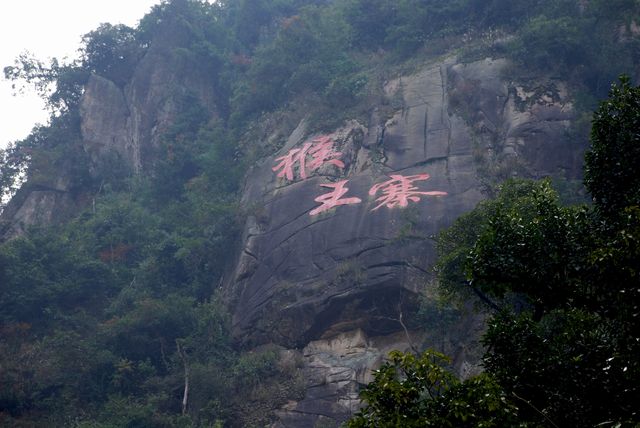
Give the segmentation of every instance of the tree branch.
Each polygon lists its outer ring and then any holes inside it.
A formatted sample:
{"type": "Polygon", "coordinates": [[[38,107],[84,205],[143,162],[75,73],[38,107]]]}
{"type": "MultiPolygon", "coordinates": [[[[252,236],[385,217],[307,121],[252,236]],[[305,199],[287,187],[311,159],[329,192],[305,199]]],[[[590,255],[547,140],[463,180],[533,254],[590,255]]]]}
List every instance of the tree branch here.
{"type": "Polygon", "coordinates": [[[541,411],[532,404],[532,403],[525,399],[519,396],[514,392],[512,390],[512,395],[526,404],[542,416],[543,416],[545,420],[555,428],[560,428],[550,419],[541,411]]]}
{"type": "Polygon", "coordinates": [[[467,281],[467,284],[476,295],[486,304],[498,313],[501,309],[500,306],[491,300],[490,300],[488,296],[482,292],[469,281],[467,281]]]}
{"type": "Polygon", "coordinates": [[[182,404],[182,415],[186,415],[188,405],[189,385],[189,380],[190,372],[186,353],[181,345],[180,340],[176,338],[176,343],[178,352],[182,360],[184,368],[184,376],[185,380],[183,397],[182,404]]]}

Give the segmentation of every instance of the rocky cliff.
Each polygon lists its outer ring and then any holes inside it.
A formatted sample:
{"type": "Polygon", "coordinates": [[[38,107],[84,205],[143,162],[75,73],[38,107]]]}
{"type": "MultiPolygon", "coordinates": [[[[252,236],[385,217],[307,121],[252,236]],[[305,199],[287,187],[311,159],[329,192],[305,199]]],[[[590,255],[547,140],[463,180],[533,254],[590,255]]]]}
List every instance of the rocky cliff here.
{"type": "MultiPolygon", "coordinates": [[[[418,309],[418,296],[433,296],[434,235],[486,197],[487,183],[499,176],[542,176],[560,173],[572,178],[579,173],[580,152],[566,137],[574,112],[564,82],[544,79],[515,82],[505,77],[506,60],[494,59],[461,64],[454,56],[424,64],[418,71],[385,81],[380,102],[368,106],[369,120],[349,120],[329,132],[318,133],[310,118],[303,118],[287,138],[281,138],[282,129],[275,125],[264,140],[279,148],[257,162],[246,175],[242,201],[248,215],[235,265],[223,284],[233,312],[233,336],[248,349],[272,342],[282,347],[283,358],[296,356],[305,381],[305,396],[279,409],[277,426],[329,426],[345,419],[358,408],[358,388],[371,379],[371,372],[391,349],[436,347],[453,356],[460,375],[477,369],[477,339],[483,315],[470,313],[453,320],[445,327],[417,325],[412,319],[418,309]]],[[[165,50],[150,50],[140,62],[125,88],[97,75],[90,77],[80,105],[82,145],[95,167],[106,154],[114,155],[134,174],[149,174],[157,145],[177,114],[176,93],[194,93],[213,119],[216,115],[216,94],[206,77],[196,71],[185,72],[165,50]]],[[[74,196],[64,176],[51,185],[26,187],[2,216],[11,223],[5,238],[21,234],[25,226],[58,222],[91,203],[91,195],[74,196]]]]}
{"type": "Polygon", "coordinates": [[[273,342],[301,353],[308,391],[303,401],[289,403],[280,413],[282,426],[310,426],[327,418],[340,421],[357,408],[357,391],[389,349],[433,346],[452,354],[461,374],[477,363],[473,351],[479,328],[479,315],[468,315],[456,321],[443,343],[434,343],[429,330],[410,330],[408,319],[415,310],[416,295],[433,279],[434,234],[482,200],[487,171],[498,169],[509,175],[543,176],[563,172],[574,175],[578,172],[580,155],[564,138],[572,118],[572,106],[562,81],[542,81],[519,84],[503,78],[506,61],[487,59],[464,65],[451,58],[425,65],[416,73],[386,81],[382,103],[371,106],[371,117],[366,124],[353,120],[327,134],[307,133],[308,123],[303,119],[278,152],[260,161],[247,175],[243,200],[250,213],[234,274],[226,283],[235,299],[234,335],[250,345],[273,342]],[[320,161],[317,155],[323,142],[331,145],[320,161]]]}

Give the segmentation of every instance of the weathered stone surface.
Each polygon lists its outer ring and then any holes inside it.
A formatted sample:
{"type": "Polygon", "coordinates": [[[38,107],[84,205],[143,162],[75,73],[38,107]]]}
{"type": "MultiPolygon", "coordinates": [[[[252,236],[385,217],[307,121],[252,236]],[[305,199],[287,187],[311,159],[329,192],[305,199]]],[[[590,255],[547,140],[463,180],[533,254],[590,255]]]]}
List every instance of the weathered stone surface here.
{"type": "MultiPolygon", "coordinates": [[[[411,351],[411,345],[429,341],[429,331],[416,331],[398,332],[387,335],[369,337],[360,328],[338,334],[329,339],[323,339],[310,342],[300,352],[304,366],[302,370],[302,375],[306,382],[306,394],[303,400],[290,402],[276,413],[279,420],[275,427],[297,427],[330,426],[337,427],[360,409],[361,405],[358,394],[361,388],[373,380],[373,371],[383,363],[385,358],[392,350],[411,351]]],[[[466,354],[466,347],[472,343],[453,335],[446,338],[446,350],[456,360],[465,362],[460,367],[463,376],[477,373],[478,367],[469,363],[468,359],[475,359],[476,356],[466,354]]],[[[476,330],[481,323],[474,319],[471,324],[461,325],[453,328],[464,328],[469,338],[477,335],[476,330]]]]}
{"type": "Polygon", "coordinates": [[[455,64],[449,68],[451,96],[454,100],[454,110],[464,116],[479,150],[478,156],[484,156],[490,167],[498,168],[514,161],[518,163],[519,168],[513,168],[507,172],[517,175],[536,177],[558,174],[574,177],[581,175],[583,149],[582,142],[570,140],[566,135],[574,115],[572,102],[564,83],[556,80],[544,79],[520,83],[505,81],[504,71],[508,61],[488,59],[469,64],[455,64]]]}
{"type": "Polygon", "coordinates": [[[366,126],[352,122],[332,133],[345,168],[328,167],[315,172],[308,179],[291,182],[278,178],[272,169],[276,159],[315,137],[297,131],[279,152],[253,169],[247,182],[245,203],[258,211],[249,218],[244,249],[233,282],[238,300],[234,320],[236,336],[254,344],[273,340],[285,346],[301,346],[322,336],[331,325],[345,323],[344,328],[362,328],[369,334],[387,333],[388,323],[372,321],[371,312],[379,311],[383,314],[397,306],[403,290],[414,291],[430,278],[429,270],[435,258],[431,237],[462,213],[472,208],[482,197],[478,189],[470,135],[462,121],[447,114],[447,63],[427,68],[416,75],[405,77],[390,85],[400,91],[404,102],[404,107],[383,123],[372,122],[366,126]],[[373,185],[389,180],[391,174],[411,175],[427,173],[431,179],[413,183],[421,191],[445,191],[449,195],[441,197],[426,196],[406,209],[374,208],[379,204],[368,194],[373,185]],[[320,185],[348,178],[346,197],[359,197],[363,203],[341,206],[317,216],[308,215],[319,204],[314,199],[328,191],[320,185]]]}
{"type": "MultiPolygon", "coordinates": [[[[282,157],[319,137],[306,131],[308,125],[303,121],[278,152],[258,163],[248,174],[243,201],[249,212],[243,246],[236,268],[228,283],[235,305],[233,324],[235,337],[249,346],[272,342],[291,348],[302,349],[307,390],[305,399],[281,409],[279,426],[314,426],[317,422],[330,426],[343,420],[358,408],[357,391],[389,350],[410,348],[401,315],[408,317],[415,310],[416,292],[432,279],[431,268],[436,258],[432,237],[483,199],[480,169],[486,161],[503,162],[505,158],[517,159],[534,177],[562,170],[575,173],[575,147],[563,146],[565,132],[573,115],[571,105],[561,82],[545,82],[532,91],[503,79],[504,60],[487,60],[458,65],[452,58],[419,71],[387,82],[384,89],[390,106],[393,100],[403,100],[397,110],[383,118],[384,108],[373,108],[369,123],[350,122],[330,133],[345,168],[330,165],[308,173],[307,179],[284,180],[273,169],[282,157]],[[373,185],[389,180],[390,175],[407,175],[430,174],[430,179],[413,183],[419,191],[445,191],[447,196],[422,196],[404,209],[378,207],[377,196],[368,195],[373,185]],[[320,204],[315,199],[332,189],[321,186],[346,180],[344,198],[360,197],[361,203],[337,206],[316,216],[309,215],[320,204]],[[371,338],[393,337],[389,347],[374,345],[371,338]]],[[[454,356],[455,367],[462,375],[476,371],[477,354],[472,347],[481,323],[477,315],[457,322],[465,327],[438,344],[428,330],[414,333],[417,346],[434,346],[454,356]]]]}
{"type": "Polygon", "coordinates": [[[179,59],[174,57],[169,46],[161,46],[157,41],[137,65],[130,82],[122,89],[103,77],[91,75],[82,98],[80,108],[82,121],[81,127],[85,149],[96,163],[109,152],[116,153],[132,173],[139,173],[151,166],[162,137],[171,125],[178,112],[175,100],[186,93],[195,94],[199,102],[214,116],[216,111],[215,96],[209,77],[204,75],[197,69],[185,70],[179,59]]]}
{"type": "Polygon", "coordinates": [[[22,235],[30,226],[48,225],[55,224],[67,218],[77,204],[77,200],[67,191],[54,189],[39,188],[38,190],[30,190],[21,195],[19,194],[15,196],[2,214],[2,219],[9,219],[0,223],[0,240],[8,240],[22,235]]]}
{"type": "Polygon", "coordinates": [[[131,171],[138,171],[140,167],[140,147],[135,143],[127,125],[127,120],[130,114],[127,102],[121,89],[111,81],[93,74],[89,79],[80,106],[80,113],[82,118],[81,127],[84,147],[89,154],[93,162],[97,163],[111,152],[116,153],[121,160],[125,161],[131,171]]]}
{"type": "Polygon", "coordinates": [[[30,227],[57,224],[69,219],[76,213],[76,206],[85,203],[83,194],[76,191],[75,185],[67,172],[70,164],[63,160],[60,165],[60,175],[51,177],[39,174],[17,191],[0,215],[0,241],[8,240],[22,235],[30,227]]]}
{"type": "Polygon", "coordinates": [[[336,426],[356,412],[360,406],[358,395],[360,386],[372,381],[372,370],[381,365],[381,357],[394,349],[407,350],[406,338],[397,334],[386,337],[368,338],[361,329],[340,334],[332,339],[313,341],[302,350],[304,364],[303,375],[306,381],[307,394],[304,400],[290,403],[278,412],[279,420],[275,427],[291,427],[314,426],[321,422],[326,426],[336,426]]]}

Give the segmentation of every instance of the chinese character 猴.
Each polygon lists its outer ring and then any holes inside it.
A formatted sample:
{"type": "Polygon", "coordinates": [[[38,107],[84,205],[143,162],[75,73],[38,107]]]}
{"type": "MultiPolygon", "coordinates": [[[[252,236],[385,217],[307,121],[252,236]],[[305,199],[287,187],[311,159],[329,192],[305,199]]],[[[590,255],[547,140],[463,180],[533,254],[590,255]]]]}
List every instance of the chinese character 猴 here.
{"type": "Polygon", "coordinates": [[[310,171],[314,171],[326,164],[331,164],[339,168],[344,168],[345,164],[337,158],[343,154],[340,152],[336,152],[333,147],[335,143],[329,136],[321,136],[308,143],[305,143],[302,148],[291,149],[286,155],[275,159],[278,163],[271,169],[275,172],[280,170],[276,176],[293,182],[295,175],[294,170],[296,163],[298,168],[300,179],[307,179],[307,167],[310,171]],[[307,163],[307,156],[312,157],[307,163]]]}

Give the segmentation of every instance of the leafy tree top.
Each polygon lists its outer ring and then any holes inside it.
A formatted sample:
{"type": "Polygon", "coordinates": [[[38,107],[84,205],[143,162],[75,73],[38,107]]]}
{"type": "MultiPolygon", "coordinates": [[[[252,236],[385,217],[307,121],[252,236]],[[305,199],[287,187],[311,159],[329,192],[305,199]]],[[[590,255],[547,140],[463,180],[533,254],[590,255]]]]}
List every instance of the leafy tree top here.
{"type": "Polygon", "coordinates": [[[611,89],[609,98],[601,103],[594,115],[591,136],[592,147],[585,155],[585,185],[593,197],[594,203],[603,214],[610,216],[621,212],[624,207],[640,205],[640,151],[640,87],[633,87],[628,77],[622,76],[619,85],[614,84],[611,89]]]}

